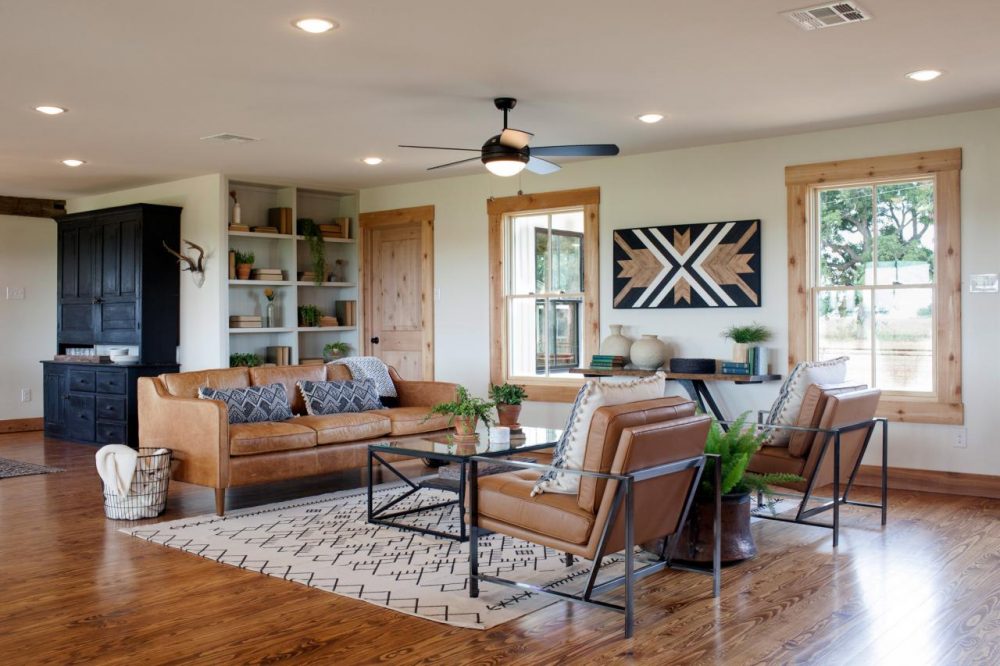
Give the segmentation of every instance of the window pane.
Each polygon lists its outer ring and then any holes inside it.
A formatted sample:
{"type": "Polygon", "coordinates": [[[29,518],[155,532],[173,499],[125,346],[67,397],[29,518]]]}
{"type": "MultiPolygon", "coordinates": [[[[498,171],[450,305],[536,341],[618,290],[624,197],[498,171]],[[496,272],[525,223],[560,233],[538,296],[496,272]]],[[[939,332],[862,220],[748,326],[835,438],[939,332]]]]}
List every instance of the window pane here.
{"type": "Polygon", "coordinates": [[[890,183],[877,186],[878,261],[877,278],[878,284],[930,284],[934,282],[935,213],[934,188],[932,180],[901,183],[890,183]]]}
{"type": "Polygon", "coordinates": [[[909,289],[880,290],[876,291],[876,386],[884,390],[899,391],[930,392],[934,391],[933,372],[933,318],[932,289],[909,289]]]}
{"type": "Polygon", "coordinates": [[[867,265],[871,262],[873,242],[872,215],[872,187],[851,188],[820,190],[819,195],[820,237],[820,253],[819,260],[820,284],[826,286],[849,286],[866,284],[865,275],[867,265]]]}
{"type": "Polygon", "coordinates": [[[538,332],[545,329],[544,312],[536,306],[536,299],[530,298],[508,299],[509,314],[508,318],[509,372],[517,376],[544,376],[544,366],[540,373],[536,365],[539,347],[544,345],[544,339],[539,337],[538,332]]]}
{"type": "Polygon", "coordinates": [[[816,310],[816,360],[825,360],[843,356],[849,356],[847,375],[848,380],[863,382],[872,387],[871,305],[869,291],[818,291],[816,310]]]}
{"type": "Polygon", "coordinates": [[[545,288],[545,259],[547,252],[547,243],[548,215],[525,215],[512,218],[512,232],[509,262],[511,293],[520,295],[544,292],[545,288]],[[542,247],[539,247],[538,234],[542,236],[542,247]]]}
{"type": "Polygon", "coordinates": [[[536,340],[536,373],[543,374],[547,365],[550,375],[565,374],[572,368],[580,367],[581,353],[580,343],[581,337],[581,299],[550,299],[547,303],[541,299],[536,302],[536,340]]]}
{"type": "Polygon", "coordinates": [[[552,268],[552,291],[559,292],[581,292],[583,288],[582,234],[552,230],[550,256],[552,268]]]}

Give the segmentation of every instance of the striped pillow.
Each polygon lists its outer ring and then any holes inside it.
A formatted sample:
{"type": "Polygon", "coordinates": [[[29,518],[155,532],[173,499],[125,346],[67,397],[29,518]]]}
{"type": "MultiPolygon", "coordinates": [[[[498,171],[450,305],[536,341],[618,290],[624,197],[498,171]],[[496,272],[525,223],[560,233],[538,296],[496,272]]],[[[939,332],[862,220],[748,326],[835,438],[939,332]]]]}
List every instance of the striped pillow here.
{"type": "MultiPolygon", "coordinates": [[[[814,384],[838,384],[844,381],[846,377],[848,357],[844,356],[826,361],[798,363],[789,374],[779,391],[778,395],[767,417],[766,424],[772,426],[795,426],[807,389],[814,384]]],[[[792,432],[784,429],[772,429],[762,445],[787,447],[792,432]]]]}

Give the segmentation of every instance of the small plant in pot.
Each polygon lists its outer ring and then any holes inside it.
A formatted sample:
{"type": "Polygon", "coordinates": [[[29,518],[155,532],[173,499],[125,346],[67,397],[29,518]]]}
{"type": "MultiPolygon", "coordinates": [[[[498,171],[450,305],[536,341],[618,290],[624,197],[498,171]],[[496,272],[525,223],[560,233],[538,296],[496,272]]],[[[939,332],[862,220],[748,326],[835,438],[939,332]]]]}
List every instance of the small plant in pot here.
{"type": "Polygon", "coordinates": [[[350,346],[347,342],[340,341],[328,343],[323,347],[323,354],[324,360],[328,362],[342,358],[348,355],[350,351],[350,346]]]}
{"type": "Polygon", "coordinates": [[[300,305],[298,308],[299,322],[301,327],[313,327],[318,326],[320,315],[319,308],[314,305],[309,304],[305,305],[300,305]]]}
{"type": "Polygon", "coordinates": [[[252,251],[247,252],[240,250],[235,250],[235,259],[237,278],[241,280],[249,279],[252,267],[256,258],[252,251]]]}
{"type": "MultiPolygon", "coordinates": [[[[750,494],[759,491],[767,496],[769,504],[773,506],[773,497],[770,491],[770,484],[802,481],[801,477],[790,474],[755,474],[746,471],[751,458],[759,449],[766,436],[766,431],[757,429],[752,423],[746,423],[750,412],[746,412],[730,424],[728,430],[724,430],[718,422],[713,421],[705,446],[705,453],[719,455],[721,464],[722,522],[721,545],[721,559],[723,563],[741,561],[755,556],[757,552],[750,527],[750,494]]],[[[711,562],[713,551],[714,488],[714,466],[717,460],[711,457],[706,464],[700,485],[674,554],[677,559],[698,562],[711,562]]]]}
{"type": "Polygon", "coordinates": [[[771,336],[770,330],[766,327],[760,324],[754,323],[754,324],[739,326],[734,325],[723,331],[723,337],[730,339],[734,342],[733,355],[733,360],[739,362],[744,363],[748,361],[748,354],[750,347],[768,341],[771,336]]]}
{"type": "Polygon", "coordinates": [[[262,364],[261,358],[256,353],[234,353],[230,355],[230,367],[256,367],[262,364]]]}
{"type": "Polygon", "coordinates": [[[527,398],[527,392],[523,386],[505,383],[501,385],[490,385],[489,396],[496,404],[499,425],[516,429],[520,427],[518,420],[520,415],[522,402],[527,398]]]}
{"type": "Polygon", "coordinates": [[[477,423],[480,419],[487,427],[493,423],[492,412],[495,406],[494,402],[473,396],[468,391],[464,386],[458,386],[456,390],[456,396],[455,401],[435,404],[431,409],[429,414],[442,414],[450,416],[450,424],[454,426],[456,435],[466,437],[475,436],[477,423]]]}

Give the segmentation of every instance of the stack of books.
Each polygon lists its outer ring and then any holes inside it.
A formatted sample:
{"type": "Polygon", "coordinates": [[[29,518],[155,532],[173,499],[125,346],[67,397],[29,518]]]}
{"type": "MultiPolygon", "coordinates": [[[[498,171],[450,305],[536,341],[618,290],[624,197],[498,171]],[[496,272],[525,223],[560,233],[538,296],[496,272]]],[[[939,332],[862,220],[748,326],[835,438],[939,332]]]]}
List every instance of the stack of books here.
{"type": "Polygon", "coordinates": [[[229,317],[230,328],[262,328],[262,317],[259,315],[235,315],[229,317]]]}
{"type": "Polygon", "coordinates": [[[254,268],[251,272],[251,279],[256,280],[279,281],[284,281],[284,273],[281,269],[269,268],[254,268]]]}
{"type": "Polygon", "coordinates": [[[750,370],[750,364],[746,362],[725,361],[721,361],[720,366],[720,370],[721,374],[744,375],[748,375],[752,374],[750,370]]]}
{"type": "Polygon", "coordinates": [[[768,348],[761,346],[749,347],[746,362],[730,361],[720,361],[720,373],[725,374],[762,375],[768,374],[769,369],[768,348]]]}
{"type": "Polygon", "coordinates": [[[334,309],[340,326],[356,326],[356,301],[351,300],[349,301],[336,301],[334,309]]]}
{"type": "Polygon", "coordinates": [[[258,226],[252,227],[251,231],[258,233],[279,233],[278,227],[264,225],[266,226],[258,226]]]}
{"type": "Polygon", "coordinates": [[[268,226],[276,228],[280,234],[291,234],[293,226],[292,217],[292,208],[286,207],[280,208],[270,208],[268,211],[268,226]]]}
{"type": "Polygon", "coordinates": [[[238,224],[229,224],[229,231],[239,231],[243,232],[250,231],[250,227],[248,225],[238,224]]]}
{"type": "Polygon", "coordinates": [[[291,365],[291,346],[267,346],[266,353],[267,362],[280,366],[291,365]]]}
{"type": "Polygon", "coordinates": [[[621,369],[625,367],[627,361],[624,356],[606,355],[597,354],[592,356],[590,367],[594,368],[611,369],[621,369]]]}
{"type": "Polygon", "coordinates": [[[323,237],[332,238],[345,239],[349,238],[350,222],[350,218],[335,218],[332,222],[318,225],[319,231],[323,237]]]}
{"type": "Polygon", "coordinates": [[[298,273],[298,280],[301,281],[315,283],[316,281],[316,273],[313,271],[302,271],[298,273]]]}
{"type": "Polygon", "coordinates": [[[321,315],[319,319],[318,325],[321,327],[334,327],[339,326],[339,322],[337,317],[326,315],[321,315]]]}

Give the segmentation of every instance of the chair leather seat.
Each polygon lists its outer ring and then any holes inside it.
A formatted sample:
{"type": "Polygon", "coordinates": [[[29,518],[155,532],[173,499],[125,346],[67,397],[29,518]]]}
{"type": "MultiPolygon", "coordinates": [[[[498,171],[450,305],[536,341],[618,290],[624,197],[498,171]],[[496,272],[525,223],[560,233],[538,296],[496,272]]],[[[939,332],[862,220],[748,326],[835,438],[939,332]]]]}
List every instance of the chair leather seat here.
{"type": "Polygon", "coordinates": [[[806,459],[791,454],[787,448],[767,446],[762,448],[752,456],[747,469],[751,472],[759,474],[782,473],[801,475],[806,463],[806,459]]]}
{"type": "Polygon", "coordinates": [[[362,412],[360,413],[345,413],[315,416],[302,416],[293,421],[316,432],[318,445],[358,441],[390,434],[391,424],[388,418],[375,412],[362,412]]]}
{"type": "Polygon", "coordinates": [[[450,427],[450,417],[447,415],[431,414],[428,407],[398,407],[379,410],[374,410],[368,413],[379,415],[389,419],[391,426],[390,435],[399,436],[439,431],[450,427]]]}
{"type": "Polygon", "coordinates": [[[576,544],[582,544],[588,541],[595,519],[594,515],[579,507],[576,494],[545,493],[531,497],[530,493],[541,473],[530,470],[522,470],[488,476],[478,479],[479,493],[478,510],[480,515],[520,527],[542,535],[576,544]]]}
{"type": "Polygon", "coordinates": [[[230,455],[241,456],[309,448],[315,447],[317,442],[316,431],[310,428],[299,425],[292,421],[268,422],[233,424],[229,426],[230,455]]]}

